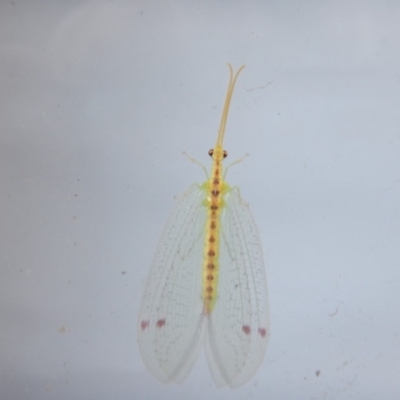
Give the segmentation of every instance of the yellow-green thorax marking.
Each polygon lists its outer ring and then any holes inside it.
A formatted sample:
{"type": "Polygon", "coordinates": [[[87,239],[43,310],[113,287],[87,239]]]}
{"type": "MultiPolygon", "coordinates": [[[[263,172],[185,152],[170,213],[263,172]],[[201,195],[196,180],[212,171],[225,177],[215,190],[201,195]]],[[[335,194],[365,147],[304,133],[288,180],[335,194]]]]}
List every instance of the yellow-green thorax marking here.
{"type": "Polygon", "coordinates": [[[205,206],[207,207],[207,215],[205,239],[205,247],[203,270],[203,286],[202,296],[204,303],[204,311],[206,314],[211,313],[215,305],[218,295],[219,258],[220,242],[220,219],[222,210],[224,206],[224,198],[229,187],[223,179],[222,168],[222,160],[227,157],[227,153],[223,148],[223,142],[230,103],[236,80],[239,74],[244,67],[243,65],[234,75],[232,67],[229,63],[230,78],[222,115],[219,129],[217,141],[214,148],[209,151],[209,155],[213,158],[213,162],[210,179],[204,183],[203,187],[206,194],[205,206]]]}

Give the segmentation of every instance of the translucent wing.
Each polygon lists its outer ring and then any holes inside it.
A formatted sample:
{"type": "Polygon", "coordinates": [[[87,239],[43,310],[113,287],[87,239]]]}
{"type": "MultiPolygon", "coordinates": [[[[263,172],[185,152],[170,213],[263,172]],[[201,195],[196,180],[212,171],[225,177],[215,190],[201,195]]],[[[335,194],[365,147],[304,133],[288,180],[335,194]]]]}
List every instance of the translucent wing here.
{"type": "Polygon", "coordinates": [[[167,222],[157,248],[151,269],[146,284],[140,311],[138,333],[138,340],[141,353],[144,362],[155,377],[164,382],[172,381],[181,382],[189,372],[197,357],[200,341],[202,334],[204,317],[201,296],[201,272],[203,256],[204,236],[206,217],[206,209],[204,205],[204,191],[197,185],[192,185],[176,206],[167,222]]]}
{"type": "Polygon", "coordinates": [[[233,387],[243,384],[253,376],[262,362],[266,351],[269,332],[269,318],[267,298],[267,288],[265,270],[258,232],[254,221],[247,204],[242,199],[238,188],[232,188],[225,197],[226,205],[222,215],[220,247],[220,272],[219,285],[216,304],[214,310],[208,317],[206,337],[206,354],[215,382],[219,385],[228,384],[233,387]]]}

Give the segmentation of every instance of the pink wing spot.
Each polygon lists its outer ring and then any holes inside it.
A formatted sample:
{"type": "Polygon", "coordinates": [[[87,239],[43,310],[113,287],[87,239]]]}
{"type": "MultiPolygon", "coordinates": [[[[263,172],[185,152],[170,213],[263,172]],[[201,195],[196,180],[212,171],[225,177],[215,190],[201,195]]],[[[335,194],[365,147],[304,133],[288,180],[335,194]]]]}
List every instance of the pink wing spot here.
{"type": "Polygon", "coordinates": [[[267,332],[265,328],[259,328],[258,331],[260,335],[260,336],[264,338],[267,334],[267,332]]]}
{"type": "Polygon", "coordinates": [[[144,329],[148,328],[149,324],[149,321],[147,320],[142,320],[140,325],[142,330],[146,330],[144,329]]]}
{"type": "Polygon", "coordinates": [[[242,328],[243,332],[247,335],[250,334],[251,330],[250,326],[246,325],[243,325],[242,328]]]}
{"type": "Polygon", "coordinates": [[[161,319],[159,320],[158,320],[156,324],[158,328],[162,328],[165,324],[166,320],[165,322],[165,319],[161,319]]]}

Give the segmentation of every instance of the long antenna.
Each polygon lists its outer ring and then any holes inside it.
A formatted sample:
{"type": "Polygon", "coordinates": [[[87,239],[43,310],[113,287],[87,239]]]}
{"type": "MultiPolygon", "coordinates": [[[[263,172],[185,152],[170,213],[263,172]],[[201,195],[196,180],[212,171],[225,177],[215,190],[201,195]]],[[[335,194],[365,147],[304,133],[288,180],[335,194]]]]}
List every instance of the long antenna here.
{"type": "Polygon", "coordinates": [[[230,78],[225,101],[222,115],[219,130],[216,146],[222,146],[225,133],[226,124],[232,95],[238,75],[244,69],[245,65],[241,66],[238,70],[234,76],[233,69],[230,63],[228,63],[229,68],[230,72],[230,78]]]}

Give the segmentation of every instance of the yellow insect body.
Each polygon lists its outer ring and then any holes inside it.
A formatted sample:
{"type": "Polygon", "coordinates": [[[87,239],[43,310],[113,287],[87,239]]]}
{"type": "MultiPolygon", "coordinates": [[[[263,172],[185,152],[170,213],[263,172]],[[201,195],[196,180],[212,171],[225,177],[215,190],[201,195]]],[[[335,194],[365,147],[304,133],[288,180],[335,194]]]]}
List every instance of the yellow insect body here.
{"type": "Polygon", "coordinates": [[[269,322],[265,270],[259,238],[255,224],[247,205],[242,199],[238,188],[232,188],[223,180],[222,161],[228,154],[223,149],[224,134],[231,99],[237,76],[244,67],[240,68],[235,75],[230,64],[230,79],[216,145],[208,152],[213,161],[211,176],[203,185],[192,185],[181,199],[168,220],[157,248],[144,293],[140,311],[138,335],[139,345],[143,360],[155,377],[164,382],[181,382],[190,371],[197,356],[203,336],[207,358],[214,379],[217,385],[239,386],[251,378],[260,366],[265,355],[269,333],[269,322]]]}

